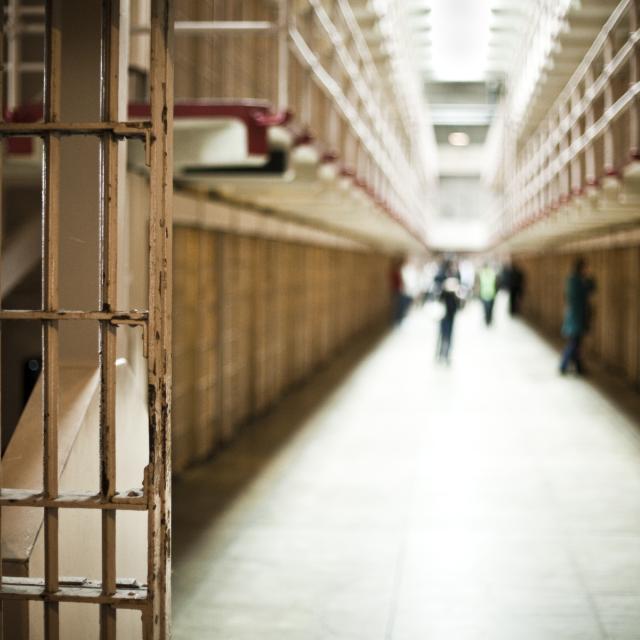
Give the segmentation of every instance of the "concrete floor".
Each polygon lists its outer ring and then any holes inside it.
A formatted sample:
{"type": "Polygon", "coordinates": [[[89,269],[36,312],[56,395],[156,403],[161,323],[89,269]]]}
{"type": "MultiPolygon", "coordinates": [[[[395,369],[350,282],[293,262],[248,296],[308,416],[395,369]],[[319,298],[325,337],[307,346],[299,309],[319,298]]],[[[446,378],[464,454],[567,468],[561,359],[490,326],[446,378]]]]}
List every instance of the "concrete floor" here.
{"type": "Polygon", "coordinates": [[[481,325],[481,309],[473,304],[456,321],[452,366],[437,366],[434,361],[436,324],[430,309],[413,314],[402,327],[367,351],[361,345],[288,399],[270,416],[249,428],[212,463],[192,471],[176,485],[174,495],[174,640],[310,640],[331,638],[373,640],[640,640],[640,429],[630,415],[640,416],[638,398],[621,391],[615,402],[593,382],[557,375],[557,354],[524,324],[510,320],[502,310],[490,331],[481,325]]]}

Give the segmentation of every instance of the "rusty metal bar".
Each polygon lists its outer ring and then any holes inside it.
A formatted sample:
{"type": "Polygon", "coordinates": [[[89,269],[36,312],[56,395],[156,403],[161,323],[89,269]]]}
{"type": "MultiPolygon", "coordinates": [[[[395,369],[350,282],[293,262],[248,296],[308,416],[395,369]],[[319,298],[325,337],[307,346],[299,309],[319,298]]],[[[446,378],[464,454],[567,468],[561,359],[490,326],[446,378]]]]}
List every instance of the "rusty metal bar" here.
{"type": "Polygon", "coordinates": [[[0,137],[35,136],[46,136],[50,135],[65,136],[91,136],[103,134],[110,134],[117,138],[133,138],[146,139],[151,124],[145,121],[137,122],[104,122],[64,123],[56,121],[46,121],[33,123],[3,123],[0,127],[0,137]]]}
{"type": "MultiPolygon", "coordinates": [[[[59,219],[60,141],[57,136],[47,135],[44,141],[43,178],[42,305],[42,311],[55,311],[58,306],[59,219]]],[[[45,319],[42,324],[43,391],[43,429],[44,437],[43,460],[43,486],[46,497],[51,500],[57,498],[59,473],[58,462],[59,343],[58,321],[45,319]]],[[[61,29],[59,0],[47,0],[45,18],[44,120],[48,123],[57,123],[60,119],[61,29]]],[[[44,511],[45,561],[45,577],[44,592],[51,596],[59,590],[58,508],[46,507],[44,511]]],[[[57,602],[48,600],[44,603],[45,621],[45,640],[59,640],[59,607],[57,602]]]]}
{"type": "Polygon", "coordinates": [[[143,632],[145,640],[164,640],[170,637],[169,622],[171,607],[171,436],[170,417],[171,395],[171,352],[172,258],[171,253],[172,231],[173,158],[173,4],[172,0],[151,0],[151,60],[150,79],[152,135],[150,139],[150,159],[149,266],[148,387],[149,391],[150,473],[151,501],[148,522],[148,585],[151,595],[151,606],[143,616],[143,632]]]}
{"type": "MultiPolygon", "coordinates": [[[[107,133],[101,137],[99,148],[101,181],[100,208],[99,307],[104,312],[110,312],[117,307],[117,226],[118,204],[118,141],[107,133]]],[[[100,442],[100,492],[104,501],[110,501],[116,495],[116,363],[117,327],[107,319],[99,322],[100,412],[99,426],[100,442]]],[[[102,11],[100,66],[100,117],[103,122],[115,122],[118,118],[119,80],[119,40],[120,0],[103,0],[102,11]]],[[[116,510],[103,510],[101,518],[102,564],[102,596],[109,597],[116,593],[116,510]]],[[[100,605],[100,640],[116,640],[116,611],[108,602],[100,605]]]]}
{"type": "Polygon", "coordinates": [[[36,490],[14,489],[3,488],[0,492],[0,507],[22,507],[61,508],[109,510],[118,509],[139,511],[147,509],[148,497],[143,489],[134,489],[124,492],[116,493],[107,500],[103,495],[90,492],[60,493],[55,499],[50,499],[41,492],[36,490]]]}
{"type": "MultiPolygon", "coordinates": [[[[0,0],[0,9],[3,11],[0,15],[0,105],[4,104],[5,86],[5,75],[4,71],[5,57],[5,42],[4,29],[7,19],[7,8],[6,4],[7,0],[0,0]]],[[[0,145],[0,250],[4,243],[4,169],[4,145],[0,145]]],[[[1,537],[2,539],[2,505],[0,505],[0,575],[4,574],[1,537]]],[[[0,598],[0,640],[4,639],[4,603],[0,598]]],[[[2,456],[2,431],[0,428],[0,489],[3,483],[2,456]]],[[[0,259],[0,291],[2,290],[3,276],[1,267],[2,261],[0,259]]],[[[4,121],[4,109],[0,109],[0,126],[4,121]]],[[[2,334],[2,324],[0,321],[0,345],[2,334]]],[[[1,409],[3,398],[0,392],[0,407],[1,409]]],[[[0,348],[0,363],[1,361],[2,351],[0,348]]],[[[0,309],[2,305],[2,300],[0,297],[0,309]]],[[[0,383],[2,378],[0,375],[0,383]]]]}
{"type": "Polygon", "coordinates": [[[147,510],[148,498],[143,489],[134,489],[124,492],[117,493],[107,502],[101,495],[90,492],[62,493],[54,500],[48,499],[41,491],[5,488],[0,493],[0,505],[7,507],[50,507],[76,509],[76,508],[104,510],[109,509],[136,510],[147,510]]]}
{"type": "Polygon", "coordinates": [[[80,578],[60,578],[58,591],[51,593],[45,588],[45,581],[38,578],[19,577],[17,578],[4,576],[0,589],[0,595],[3,600],[22,600],[43,601],[46,605],[53,605],[57,607],[59,602],[72,602],[90,604],[97,604],[126,608],[145,609],[148,605],[148,589],[134,581],[118,581],[117,588],[111,596],[104,596],[101,582],[80,578]]]}
{"type": "Polygon", "coordinates": [[[0,310],[0,320],[73,320],[109,321],[115,324],[144,324],[148,317],[148,313],[142,311],[124,312],[116,311],[114,312],[67,310],[48,311],[44,310],[39,311],[35,310],[0,310]]]}

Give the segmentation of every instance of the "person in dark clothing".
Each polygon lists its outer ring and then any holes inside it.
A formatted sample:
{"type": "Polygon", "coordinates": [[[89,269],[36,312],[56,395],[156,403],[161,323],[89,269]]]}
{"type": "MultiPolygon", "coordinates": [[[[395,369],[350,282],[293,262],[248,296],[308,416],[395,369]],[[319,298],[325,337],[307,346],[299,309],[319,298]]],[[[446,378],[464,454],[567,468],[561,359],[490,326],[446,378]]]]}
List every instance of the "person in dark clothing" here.
{"type": "Polygon", "coordinates": [[[444,306],[444,315],[440,321],[439,335],[437,351],[437,359],[449,363],[450,359],[450,354],[455,316],[460,306],[459,287],[459,280],[455,277],[449,276],[442,284],[440,299],[444,306]]]}
{"type": "Polygon", "coordinates": [[[565,311],[561,334],[568,340],[563,352],[560,367],[560,373],[565,374],[572,363],[575,367],[577,374],[585,374],[581,354],[581,347],[584,336],[590,328],[591,312],[589,299],[595,288],[595,281],[586,275],[586,264],[584,259],[578,258],[575,262],[573,270],[565,282],[565,311]]]}
{"type": "Polygon", "coordinates": [[[395,325],[401,324],[410,306],[411,300],[406,294],[405,290],[403,274],[404,260],[398,259],[392,265],[390,276],[390,282],[393,301],[393,320],[395,325]]]}
{"type": "Polygon", "coordinates": [[[460,273],[457,265],[450,257],[445,257],[438,266],[436,274],[433,281],[433,286],[436,299],[439,299],[445,280],[450,277],[453,277],[460,281],[460,273]]]}
{"type": "Polygon", "coordinates": [[[510,314],[513,316],[518,315],[520,310],[520,304],[523,293],[524,293],[525,279],[523,271],[519,268],[515,262],[512,263],[508,270],[507,281],[505,283],[509,293],[509,304],[510,314]]]}

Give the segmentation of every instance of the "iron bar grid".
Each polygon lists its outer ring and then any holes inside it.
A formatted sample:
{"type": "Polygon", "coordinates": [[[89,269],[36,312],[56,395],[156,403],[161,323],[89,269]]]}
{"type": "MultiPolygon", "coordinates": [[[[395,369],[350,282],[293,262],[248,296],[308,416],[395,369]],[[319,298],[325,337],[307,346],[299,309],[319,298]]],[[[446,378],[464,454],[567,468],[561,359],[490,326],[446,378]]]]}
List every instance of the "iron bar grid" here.
{"type": "Polygon", "coordinates": [[[171,200],[173,187],[171,147],[173,102],[172,48],[173,36],[172,3],[168,0],[151,0],[151,54],[150,59],[151,121],[136,122],[119,121],[119,61],[120,0],[102,0],[100,122],[62,122],[60,118],[60,89],[62,32],[60,17],[61,0],[47,0],[45,10],[44,121],[35,123],[6,123],[0,113],[0,137],[39,136],[44,139],[42,218],[42,305],[40,310],[0,310],[0,321],[31,320],[42,325],[43,387],[43,490],[0,488],[0,516],[3,508],[40,507],[44,512],[44,578],[3,578],[0,587],[0,617],[4,600],[44,602],[44,633],[47,640],[60,638],[59,602],[100,604],[100,639],[112,640],[116,638],[116,608],[141,610],[144,640],[163,640],[169,636],[170,589],[170,434],[171,200]],[[58,302],[60,142],[62,136],[94,136],[100,141],[100,273],[98,310],[61,310],[58,302]],[[89,320],[99,323],[100,412],[100,492],[60,492],[58,460],[59,322],[67,320],[89,320]],[[150,161],[149,258],[149,310],[117,311],[118,141],[137,138],[144,140],[150,161]],[[144,488],[116,492],[115,439],[116,330],[119,325],[143,327],[147,362],[150,462],[144,469],[144,488]],[[58,562],[58,509],[94,509],[102,512],[102,581],[60,577],[58,562]],[[116,578],[116,511],[148,511],[148,585],[116,578]]]}
{"type": "MultiPolygon", "coordinates": [[[[1,11],[0,16],[0,104],[4,104],[5,98],[5,79],[4,66],[6,62],[5,57],[5,46],[6,40],[5,33],[8,21],[8,14],[11,8],[7,4],[7,0],[0,0],[0,7],[1,11]]],[[[4,226],[3,222],[5,217],[4,204],[4,181],[0,179],[0,248],[4,242],[4,226]]],[[[4,601],[0,598],[0,640],[4,639],[4,601]]],[[[2,509],[0,506],[0,574],[4,574],[3,565],[3,559],[1,539],[2,537],[2,509]]],[[[3,472],[1,455],[2,447],[2,434],[0,429],[0,488],[3,483],[3,472]]],[[[0,177],[4,174],[4,154],[0,154],[0,177]]],[[[4,122],[4,109],[0,109],[0,127],[4,122]]],[[[0,261],[0,282],[2,279],[1,259],[0,261]]],[[[2,325],[0,322],[0,339],[2,335],[2,325]]],[[[0,407],[3,401],[0,393],[0,407]]],[[[4,355],[0,349],[0,356],[4,355]]]]}

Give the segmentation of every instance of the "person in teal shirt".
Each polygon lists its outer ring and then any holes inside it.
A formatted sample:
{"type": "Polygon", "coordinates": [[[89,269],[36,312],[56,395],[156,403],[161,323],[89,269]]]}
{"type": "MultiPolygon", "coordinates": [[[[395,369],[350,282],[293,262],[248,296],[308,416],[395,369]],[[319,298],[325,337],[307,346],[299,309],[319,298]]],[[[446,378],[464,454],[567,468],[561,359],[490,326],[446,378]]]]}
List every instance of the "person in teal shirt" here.
{"type": "Polygon", "coordinates": [[[589,298],[595,289],[595,281],[586,275],[586,262],[582,257],[575,260],[573,271],[566,280],[565,287],[565,307],[564,320],[562,326],[562,335],[567,341],[560,363],[560,373],[565,374],[572,363],[577,373],[581,375],[585,372],[581,354],[581,348],[584,337],[590,328],[591,310],[589,298]]]}

